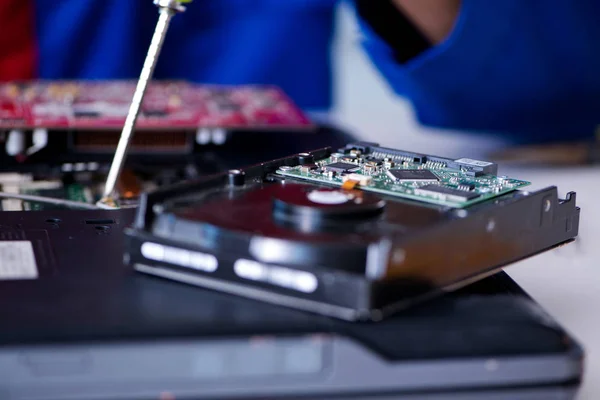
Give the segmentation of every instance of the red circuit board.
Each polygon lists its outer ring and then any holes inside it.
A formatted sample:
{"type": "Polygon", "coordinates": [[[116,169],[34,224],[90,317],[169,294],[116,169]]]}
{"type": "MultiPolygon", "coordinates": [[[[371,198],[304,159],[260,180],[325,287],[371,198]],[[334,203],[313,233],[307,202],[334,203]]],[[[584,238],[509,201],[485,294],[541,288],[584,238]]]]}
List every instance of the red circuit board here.
{"type": "MultiPolygon", "coordinates": [[[[185,130],[209,127],[236,129],[271,129],[284,128],[305,129],[313,127],[310,120],[279,88],[271,86],[224,86],[202,85],[179,82],[154,82],[149,85],[136,126],[136,130],[185,130]]],[[[38,81],[34,82],[0,84],[0,129],[31,128],[94,130],[116,130],[123,126],[135,87],[135,82],[125,81],[38,81]]]]}

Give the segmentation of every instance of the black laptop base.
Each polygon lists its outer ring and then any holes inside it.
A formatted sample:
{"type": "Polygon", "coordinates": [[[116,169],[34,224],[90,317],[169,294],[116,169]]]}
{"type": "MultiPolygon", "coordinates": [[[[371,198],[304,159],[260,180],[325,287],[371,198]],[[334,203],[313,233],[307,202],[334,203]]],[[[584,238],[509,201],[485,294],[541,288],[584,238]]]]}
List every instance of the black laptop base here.
{"type": "Polygon", "coordinates": [[[572,338],[503,273],[378,323],[357,324],[335,320],[139,274],[123,266],[123,229],[133,219],[133,211],[57,211],[0,214],[0,241],[31,242],[38,268],[38,279],[0,281],[0,398],[8,400],[35,399],[144,399],[169,398],[212,399],[432,399],[567,399],[573,396],[582,373],[582,351],[572,338]]]}

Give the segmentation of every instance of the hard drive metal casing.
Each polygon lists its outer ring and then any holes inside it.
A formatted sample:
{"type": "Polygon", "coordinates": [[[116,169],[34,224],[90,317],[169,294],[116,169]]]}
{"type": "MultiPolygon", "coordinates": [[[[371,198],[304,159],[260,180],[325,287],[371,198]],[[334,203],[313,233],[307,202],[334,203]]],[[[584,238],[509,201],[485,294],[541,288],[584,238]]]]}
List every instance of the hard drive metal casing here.
{"type": "MultiPolygon", "coordinates": [[[[348,320],[378,320],[394,312],[486,276],[509,264],[570,241],[577,237],[580,211],[573,192],[568,193],[565,199],[559,199],[556,186],[530,192],[516,190],[465,208],[455,208],[384,195],[377,195],[387,203],[380,215],[364,219],[343,215],[321,223],[313,222],[302,206],[282,220],[277,215],[283,209],[276,204],[290,187],[317,188],[328,187],[326,183],[311,183],[281,176],[275,172],[282,166],[291,167],[324,159],[335,153],[330,147],[291,156],[169,187],[144,195],[132,228],[127,231],[128,240],[125,261],[138,271],[190,284],[348,320]]],[[[374,144],[360,142],[351,144],[337,152],[383,153],[449,163],[454,160],[384,148],[374,144]]]]}

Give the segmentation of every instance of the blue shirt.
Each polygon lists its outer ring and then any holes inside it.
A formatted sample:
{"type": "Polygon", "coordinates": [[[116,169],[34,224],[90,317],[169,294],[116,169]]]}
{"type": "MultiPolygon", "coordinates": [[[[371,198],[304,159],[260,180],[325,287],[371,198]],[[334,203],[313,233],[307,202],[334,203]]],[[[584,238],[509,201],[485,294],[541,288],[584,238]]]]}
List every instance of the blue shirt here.
{"type": "MultiPolygon", "coordinates": [[[[196,0],[187,7],[187,11],[173,18],[155,73],[155,78],[184,79],[199,82],[223,84],[274,84],[280,86],[304,109],[325,110],[331,105],[331,77],[329,52],[333,31],[335,0],[196,0]]],[[[47,79],[121,79],[138,77],[158,18],[157,8],[151,0],[34,0],[39,57],[39,77],[47,79]]]]}
{"type": "Polygon", "coordinates": [[[362,22],[365,48],[396,94],[408,97],[413,103],[418,119],[424,124],[455,129],[494,132],[501,133],[516,142],[536,142],[592,138],[600,122],[600,0],[506,0],[498,1],[462,0],[460,14],[453,30],[445,41],[403,64],[395,62],[392,49],[375,34],[371,26],[362,22]]]}
{"type": "MultiPolygon", "coordinates": [[[[376,35],[367,23],[362,23],[365,49],[396,93],[411,99],[419,120],[424,124],[455,129],[499,132],[521,142],[591,137],[600,121],[600,0],[505,0],[499,1],[463,0],[459,18],[448,39],[403,64],[396,62],[388,45],[376,35]]],[[[156,78],[171,78],[216,83],[267,83],[279,85],[305,109],[328,109],[331,105],[330,45],[333,33],[336,0],[195,0],[184,14],[174,17],[156,72],[156,78]]],[[[39,74],[41,78],[76,78],[89,79],[134,78],[138,76],[157,18],[156,8],[150,0],[34,0],[39,53],[39,74]]]]}

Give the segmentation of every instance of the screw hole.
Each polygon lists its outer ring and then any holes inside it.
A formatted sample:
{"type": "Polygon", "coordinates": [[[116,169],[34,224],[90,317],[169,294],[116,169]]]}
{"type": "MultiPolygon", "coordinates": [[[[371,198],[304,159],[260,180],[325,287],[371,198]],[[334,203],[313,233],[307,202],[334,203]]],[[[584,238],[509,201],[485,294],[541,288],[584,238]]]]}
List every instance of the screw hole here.
{"type": "Polygon", "coordinates": [[[100,232],[105,232],[109,230],[111,228],[108,226],[95,226],[95,229],[100,232]]]}

